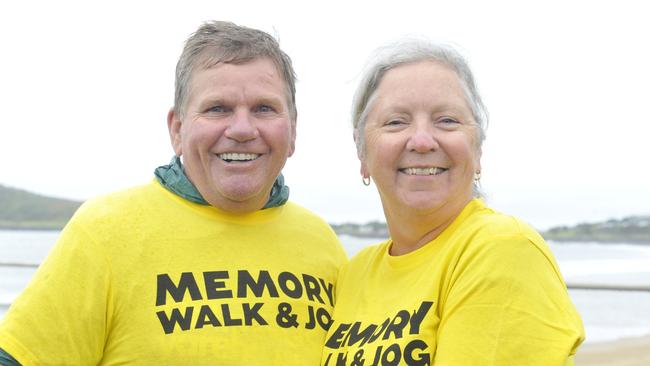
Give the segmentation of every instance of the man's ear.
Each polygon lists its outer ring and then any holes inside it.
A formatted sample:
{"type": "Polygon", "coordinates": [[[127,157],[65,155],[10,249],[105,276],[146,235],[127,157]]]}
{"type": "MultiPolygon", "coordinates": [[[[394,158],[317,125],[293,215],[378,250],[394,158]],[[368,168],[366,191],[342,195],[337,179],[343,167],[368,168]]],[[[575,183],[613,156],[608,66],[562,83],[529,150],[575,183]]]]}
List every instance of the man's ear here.
{"type": "Polygon", "coordinates": [[[181,129],[182,123],[179,115],[176,113],[174,108],[171,108],[168,113],[167,118],[168,131],[169,133],[171,143],[176,156],[182,156],[182,142],[181,129]]]}
{"type": "Polygon", "coordinates": [[[290,149],[287,157],[291,157],[295,151],[296,131],[296,122],[297,118],[291,122],[291,132],[290,149]]]}

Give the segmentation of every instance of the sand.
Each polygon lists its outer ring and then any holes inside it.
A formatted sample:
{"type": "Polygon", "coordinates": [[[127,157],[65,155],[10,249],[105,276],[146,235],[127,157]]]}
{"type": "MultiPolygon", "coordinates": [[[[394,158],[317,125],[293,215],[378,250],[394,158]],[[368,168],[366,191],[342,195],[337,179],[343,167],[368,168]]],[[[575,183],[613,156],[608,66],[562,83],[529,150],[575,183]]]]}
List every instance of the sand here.
{"type": "Polygon", "coordinates": [[[650,366],[650,336],[645,337],[626,339],[608,343],[598,343],[583,345],[579,348],[575,360],[575,366],[582,366],[650,366]]]}

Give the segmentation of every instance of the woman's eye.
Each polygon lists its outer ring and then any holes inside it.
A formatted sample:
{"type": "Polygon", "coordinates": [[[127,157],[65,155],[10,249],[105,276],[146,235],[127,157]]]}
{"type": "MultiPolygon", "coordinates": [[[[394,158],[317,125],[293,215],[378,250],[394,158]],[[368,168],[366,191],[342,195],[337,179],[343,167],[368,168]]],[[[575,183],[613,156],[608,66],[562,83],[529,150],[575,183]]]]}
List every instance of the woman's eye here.
{"type": "Polygon", "coordinates": [[[459,122],[451,118],[444,118],[440,120],[441,123],[450,124],[452,124],[459,123],[459,122]]]}
{"type": "Polygon", "coordinates": [[[384,125],[391,126],[396,126],[400,125],[404,123],[402,120],[390,120],[384,125]]]}

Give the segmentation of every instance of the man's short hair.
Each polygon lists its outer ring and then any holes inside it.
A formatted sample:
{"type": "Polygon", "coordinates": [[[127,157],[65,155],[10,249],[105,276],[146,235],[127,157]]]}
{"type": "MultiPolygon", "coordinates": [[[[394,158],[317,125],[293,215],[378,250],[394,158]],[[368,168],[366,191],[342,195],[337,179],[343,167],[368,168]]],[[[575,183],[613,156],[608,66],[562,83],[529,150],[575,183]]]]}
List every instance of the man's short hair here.
{"type": "Polygon", "coordinates": [[[210,21],[201,25],[187,40],[176,67],[174,111],[182,118],[186,106],[192,74],[198,68],[207,69],[221,63],[241,64],[261,58],[267,58],[274,62],[286,85],[287,99],[291,120],[295,122],[297,115],[295,96],[295,82],[296,78],[290,57],[280,49],[278,41],[265,32],[222,21],[210,21]]]}

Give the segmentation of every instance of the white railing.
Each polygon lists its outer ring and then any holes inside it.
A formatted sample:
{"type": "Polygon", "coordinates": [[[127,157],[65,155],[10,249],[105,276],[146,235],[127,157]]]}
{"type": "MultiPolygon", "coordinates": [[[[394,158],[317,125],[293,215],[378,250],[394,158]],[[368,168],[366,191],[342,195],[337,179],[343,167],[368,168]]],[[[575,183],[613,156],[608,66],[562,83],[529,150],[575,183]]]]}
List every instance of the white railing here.
{"type": "Polygon", "coordinates": [[[0,262],[0,267],[19,267],[32,268],[36,268],[41,264],[37,263],[15,262],[0,262]]]}

